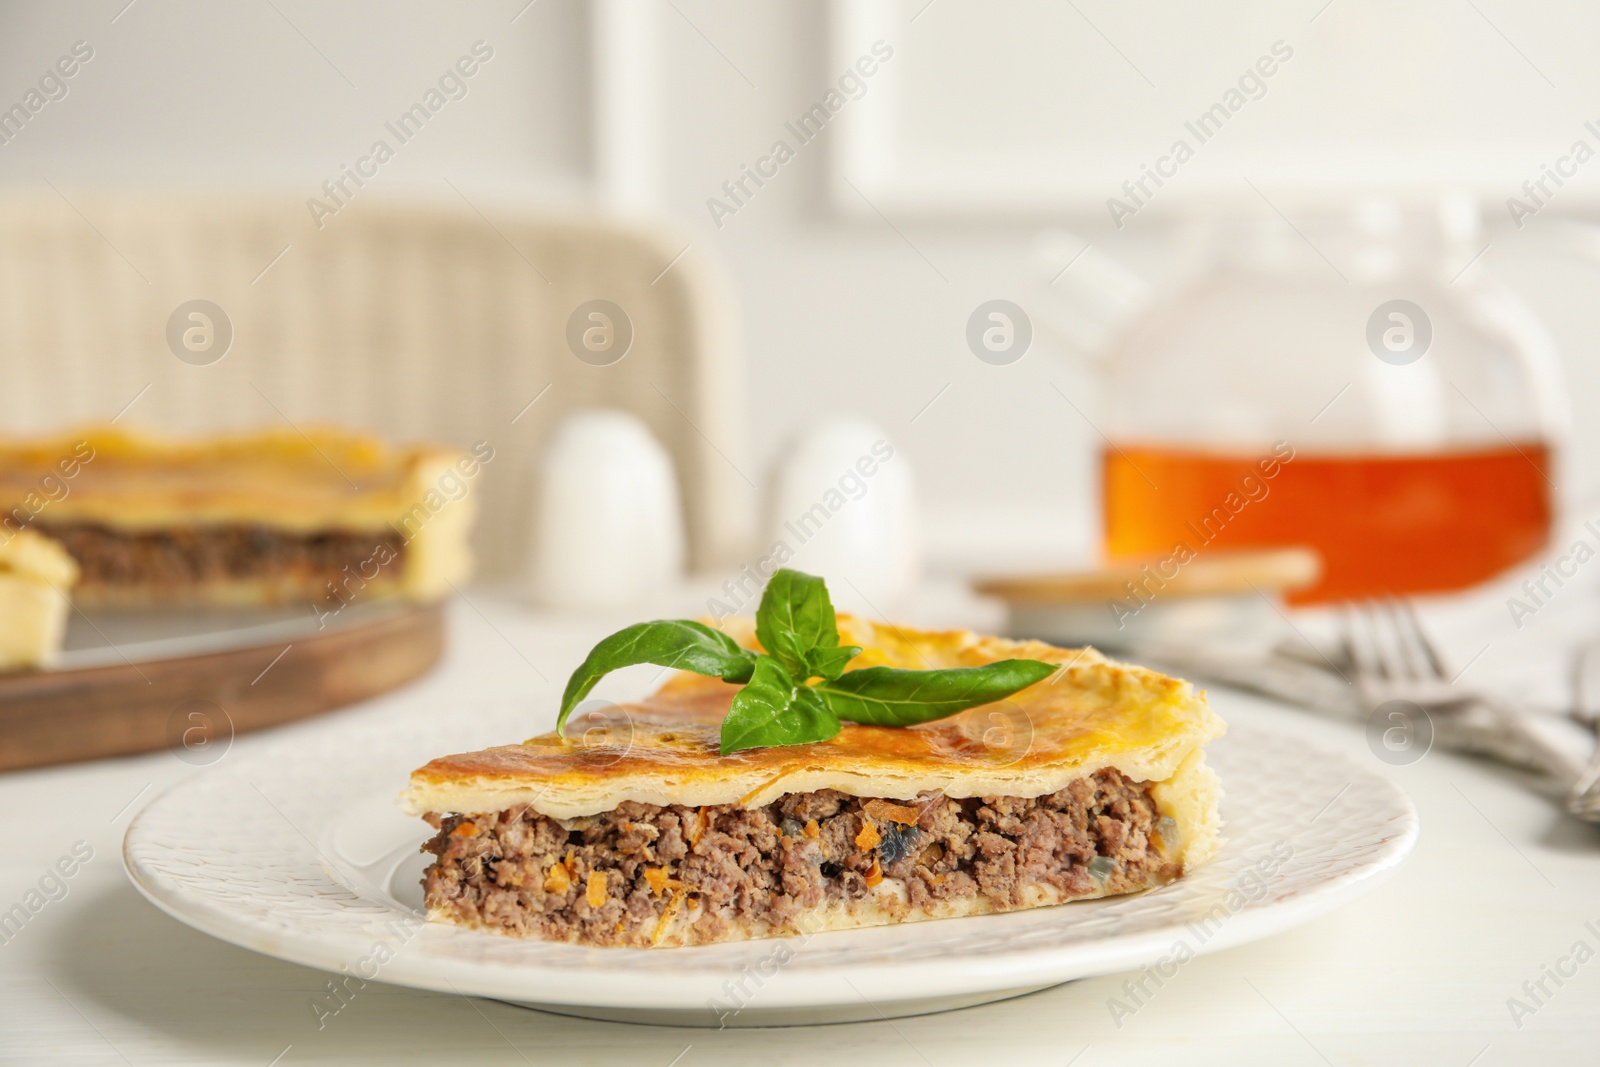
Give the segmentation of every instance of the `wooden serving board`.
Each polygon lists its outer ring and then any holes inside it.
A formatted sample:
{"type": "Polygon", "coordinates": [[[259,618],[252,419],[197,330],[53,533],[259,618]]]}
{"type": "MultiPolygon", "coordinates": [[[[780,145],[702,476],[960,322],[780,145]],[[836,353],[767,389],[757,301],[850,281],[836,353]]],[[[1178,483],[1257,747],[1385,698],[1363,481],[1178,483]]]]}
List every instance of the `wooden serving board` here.
{"type": "Polygon", "coordinates": [[[203,765],[222,757],[235,735],[318,714],[389,691],[427,672],[440,659],[444,644],[444,605],[397,603],[371,606],[319,629],[314,619],[300,617],[243,625],[219,625],[215,618],[166,615],[75,618],[59,668],[0,676],[0,771],[166,749],[184,761],[203,765]],[[158,635],[147,640],[123,640],[125,634],[158,635]],[[85,647],[73,649],[75,635],[85,647]]]}

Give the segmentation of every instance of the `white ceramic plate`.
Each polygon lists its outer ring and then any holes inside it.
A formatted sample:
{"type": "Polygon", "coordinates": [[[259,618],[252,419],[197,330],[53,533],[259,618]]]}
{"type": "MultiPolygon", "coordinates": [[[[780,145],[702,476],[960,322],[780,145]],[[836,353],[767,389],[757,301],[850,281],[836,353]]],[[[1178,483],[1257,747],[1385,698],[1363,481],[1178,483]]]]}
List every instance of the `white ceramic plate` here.
{"type": "Polygon", "coordinates": [[[440,753],[461,748],[461,728],[439,723],[432,749],[416,737],[374,749],[369,735],[354,750],[348,741],[209,770],[151,803],[131,824],[124,843],[124,863],[136,887],[157,906],[200,931],[266,954],[362,979],[495,998],[552,1011],[606,1019],[708,1026],[834,1022],[915,1014],[996,1000],[1086,976],[1151,967],[1167,978],[1189,957],[1265,937],[1316,917],[1367,892],[1410,853],[1418,830],[1415,808],[1397,788],[1375,771],[1286,736],[1238,728],[1212,746],[1212,761],[1223,780],[1226,843],[1218,859],[1167,887],[1138,895],[1013,913],[767,941],[662,950],[595,949],[514,939],[421,921],[421,843],[431,831],[398,811],[397,795],[420,750],[440,753]]]}

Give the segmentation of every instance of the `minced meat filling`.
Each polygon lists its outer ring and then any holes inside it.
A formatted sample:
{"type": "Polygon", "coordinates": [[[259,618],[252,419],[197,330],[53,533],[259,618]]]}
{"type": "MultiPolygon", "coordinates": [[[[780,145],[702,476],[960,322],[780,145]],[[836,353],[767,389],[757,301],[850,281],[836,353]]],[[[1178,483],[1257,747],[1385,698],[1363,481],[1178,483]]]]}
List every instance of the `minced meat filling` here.
{"type": "Polygon", "coordinates": [[[687,941],[701,943],[741,935],[800,934],[806,913],[819,905],[860,900],[884,879],[898,880],[905,899],[874,896],[892,913],[979,895],[996,911],[1059,899],[1136,890],[1170,881],[1182,871],[1173,854],[1173,824],[1160,816],[1148,788],[1109,768],[1044,797],[953,798],[928,792],[909,802],[859,798],[828,790],[790,795],[761,808],[652,806],[628,801],[601,815],[559,821],[524,807],[492,814],[427,816],[440,832],[423,847],[437,857],[424,877],[427,904],[462,922],[515,935],[592,944],[641,946],[656,943],[671,918],[694,915],[687,941]]]}
{"type": "Polygon", "coordinates": [[[181,588],[206,582],[287,576],[300,580],[339,582],[349,573],[370,580],[380,568],[394,575],[405,549],[404,538],[393,532],[332,530],[300,535],[253,524],[213,525],[130,532],[90,523],[38,524],[38,530],[61,542],[79,565],[83,585],[102,587],[151,586],[181,588]]]}

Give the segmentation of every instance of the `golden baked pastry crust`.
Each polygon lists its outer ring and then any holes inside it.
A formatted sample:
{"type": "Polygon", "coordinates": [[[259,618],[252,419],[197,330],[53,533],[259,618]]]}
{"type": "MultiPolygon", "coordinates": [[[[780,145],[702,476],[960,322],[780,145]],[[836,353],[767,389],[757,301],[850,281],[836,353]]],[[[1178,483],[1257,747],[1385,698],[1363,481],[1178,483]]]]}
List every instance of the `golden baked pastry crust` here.
{"type": "Polygon", "coordinates": [[[288,530],[382,527],[404,515],[424,489],[458,458],[459,451],[431,445],[391,446],[375,437],[332,428],[278,429],[211,438],[171,439],[105,425],[46,440],[0,440],[0,509],[10,510],[29,492],[38,491],[41,477],[56,474],[56,463],[86,442],[94,454],[67,482],[68,494],[48,504],[48,518],[54,521],[84,521],[121,529],[150,529],[177,525],[257,523],[288,530]]]}
{"type": "Polygon", "coordinates": [[[79,576],[76,564],[59,544],[29,529],[13,533],[0,530],[0,670],[50,665],[58,656],[64,639],[69,609],[68,592],[79,576]]]}
{"type": "MultiPolygon", "coordinates": [[[[916,669],[974,666],[1009,658],[1028,658],[1063,664],[1057,674],[1002,701],[947,719],[905,728],[847,725],[829,742],[719,754],[719,727],[737,687],[693,674],[678,673],[651,696],[600,721],[576,718],[564,739],[549,733],[515,744],[436,759],[414,772],[403,800],[411,814],[497,812],[524,805],[552,818],[569,819],[612,810],[625,800],[658,805],[759,807],[789,794],[831,789],[855,796],[908,800],[930,790],[952,797],[1047,795],[1109,767],[1135,781],[1154,783],[1152,797],[1178,828],[1177,854],[1186,868],[1209,859],[1219,843],[1218,782],[1204,762],[1203,747],[1226,727],[1191,684],[1139,667],[1110,661],[1092,649],[1066,650],[1035,641],[1013,641],[961,631],[925,631],[873,623],[841,614],[838,625],[842,643],[863,647],[851,668],[884,665],[916,669]]],[[[756,645],[748,622],[735,629],[743,644],[756,645]]]]}
{"type": "Polygon", "coordinates": [[[67,590],[77,581],[79,572],[76,564],[58,543],[36,532],[24,529],[15,533],[0,532],[0,573],[67,590]]]}

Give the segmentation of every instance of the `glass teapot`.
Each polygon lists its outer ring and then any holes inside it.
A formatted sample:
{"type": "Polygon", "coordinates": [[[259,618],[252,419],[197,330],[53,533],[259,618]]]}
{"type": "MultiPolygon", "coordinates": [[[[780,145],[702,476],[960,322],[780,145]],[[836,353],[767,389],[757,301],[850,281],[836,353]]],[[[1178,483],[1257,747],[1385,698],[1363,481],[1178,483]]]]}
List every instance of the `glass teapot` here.
{"type": "Polygon", "coordinates": [[[1268,210],[1213,221],[1190,279],[1164,299],[1149,300],[1107,259],[1068,274],[1076,307],[1048,307],[1044,325],[1095,352],[1102,392],[1096,421],[1106,440],[1101,461],[1105,548],[1111,559],[1166,557],[1189,550],[1309,546],[1322,557],[1322,577],[1292,599],[1299,603],[1461,589],[1487,579],[1538,552],[1548,540],[1555,503],[1557,449],[1568,419],[1555,347],[1535,315],[1477,262],[1485,245],[1471,200],[1451,197],[1424,210],[1370,199],[1351,209],[1298,212],[1294,223],[1268,210]]]}

